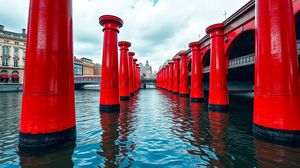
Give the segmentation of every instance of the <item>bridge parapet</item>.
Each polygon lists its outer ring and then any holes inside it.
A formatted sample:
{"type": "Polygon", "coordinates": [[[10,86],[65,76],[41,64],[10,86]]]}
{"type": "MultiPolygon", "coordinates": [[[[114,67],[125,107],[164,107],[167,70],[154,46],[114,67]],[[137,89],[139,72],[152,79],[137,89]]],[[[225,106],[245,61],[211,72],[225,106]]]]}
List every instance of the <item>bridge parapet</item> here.
{"type": "Polygon", "coordinates": [[[74,83],[77,84],[100,84],[101,82],[101,76],[75,76],[74,79],[74,83]]]}

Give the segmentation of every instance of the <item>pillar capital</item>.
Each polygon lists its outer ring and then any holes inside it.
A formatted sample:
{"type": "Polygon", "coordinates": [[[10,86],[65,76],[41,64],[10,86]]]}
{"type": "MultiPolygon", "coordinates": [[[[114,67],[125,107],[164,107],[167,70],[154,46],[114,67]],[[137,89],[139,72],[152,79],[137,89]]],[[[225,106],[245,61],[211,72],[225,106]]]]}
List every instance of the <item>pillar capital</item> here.
{"type": "Polygon", "coordinates": [[[211,35],[211,37],[216,36],[223,36],[224,30],[224,24],[222,23],[216,23],[218,24],[214,24],[206,28],[206,33],[211,35]]]}
{"type": "Polygon", "coordinates": [[[181,57],[183,57],[187,56],[187,55],[186,51],[180,51],[178,55],[181,57]]]}
{"type": "Polygon", "coordinates": [[[128,55],[133,57],[134,55],[135,57],[135,52],[128,52],[128,55]]]}
{"type": "Polygon", "coordinates": [[[133,61],[135,65],[135,61],[136,62],[139,60],[135,58],[134,57],[133,61]]]}
{"type": "Polygon", "coordinates": [[[171,61],[171,62],[168,63],[169,66],[173,65],[175,63],[171,61]]]}
{"type": "Polygon", "coordinates": [[[127,48],[127,51],[130,46],[131,48],[131,43],[127,41],[120,41],[119,43],[118,41],[118,46],[121,47],[119,48],[124,50],[125,49],[126,50],[127,48]]]}
{"type": "Polygon", "coordinates": [[[180,61],[180,57],[174,57],[173,60],[174,63],[178,61],[180,61]]]}
{"type": "Polygon", "coordinates": [[[189,43],[189,46],[192,51],[196,51],[196,50],[200,51],[200,47],[201,43],[197,41],[198,42],[193,42],[189,43]]]}
{"type": "Polygon", "coordinates": [[[116,16],[110,15],[103,15],[101,16],[100,16],[99,20],[99,24],[104,27],[103,31],[108,30],[106,29],[114,30],[118,32],[119,32],[119,27],[120,29],[123,25],[123,20],[116,16]]]}

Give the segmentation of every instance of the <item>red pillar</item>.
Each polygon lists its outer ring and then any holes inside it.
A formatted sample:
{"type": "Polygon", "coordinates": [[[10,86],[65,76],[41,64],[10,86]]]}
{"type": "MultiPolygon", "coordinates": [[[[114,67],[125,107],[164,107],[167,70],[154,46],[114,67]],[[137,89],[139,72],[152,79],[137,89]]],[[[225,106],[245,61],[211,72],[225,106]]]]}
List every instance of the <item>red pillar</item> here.
{"type": "Polygon", "coordinates": [[[131,43],[126,41],[121,41],[119,42],[120,52],[120,69],[119,67],[120,73],[120,100],[123,101],[129,101],[130,97],[129,84],[129,74],[128,69],[129,65],[128,60],[128,49],[131,45],[131,43]]]}
{"type": "Polygon", "coordinates": [[[166,82],[166,90],[169,90],[170,85],[169,87],[170,75],[170,68],[168,67],[170,67],[168,63],[166,66],[165,72],[166,70],[166,79],[165,84],[166,82]]]}
{"type": "Polygon", "coordinates": [[[118,61],[118,45],[117,47],[119,28],[123,26],[123,21],[119,18],[115,16],[109,15],[104,15],[99,18],[100,25],[104,26],[103,30],[104,34],[103,48],[102,69],[102,78],[100,96],[100,112],[120,112],[119,82],[118,61]]]}
{"type": "Polygon", "coordinates": [[[181,51],[179,54],[180,58],[181,58],[180,63],[180,83],[179,81],[180,85],[179,92],[180,97],[187,97],[189,96],[188,83],[188,72],[187,57],[187,53],[185,51],[181,51]]]}
{"type": "Polygon", "coordinates": [[[134,92],[138,91],[136,89],[137,85],[136,87],[137,84],[136,79],[137,75],[136,68],[136,63],[138,59],[134,58],[133,61],[133,77],[134,75],[133,81],[134,85],[133,83],[134,88],[133,86],[134,90],[134,92]]]}
{"type": "Polygon", "coordinates": [[[129,84],[130,96],[134,96],[134,82],[133,84],[134,79],[133,64],[133,56],[136,54],[133,52],[128,52],[129,58],[129,64],[128,62],[129,70],[129,84]]]}
{"type": "Polygon", "coordinates": [[[141,83],[140,80],[140,68],[138,64],[137,71],[137,75],[138,73],[137,80],[137,90],[140,90],[141,83]]]}
{"type": "Polygon", "coordinates": [[[162,70],[162,77],[163,75],[162,80],[162,89],[165,89],[165,76],[166,78],[165,73],[165,67],[163,67],[162,70]]]}
{"type": "Polygon", "coordinates": [[[293,10],[293,5],[291,0],[281,1],[283,0],[256,0],[256,48],[255,71],[254,105],[254,117],[253,115],[254,124],[253,129],[254,133],[257,137],[288,145],[300,145],[300,97],[299,68],[296,44],[296,37],[293,10]]]}
{"type": "Polygon", "coordinates": [[[174,64],[173,67],[174,65],[173,74],[173,93],[175,94],[179,94],[179,87],[180,71],[180,58],[176,57],[173,60],[174,64]]]}
{"type": "Polygon", "coordinates": [[[224,38],[223,34],[224,30],[224,26],[221,22],[220,24],[215,24],[211,26],[209,26],[206,30],[207,33],[210,34],[211,42],[210,47],[211,51],[210,60],[210,72],[209,93],[209,109],[213,111],[227,111],[229,104],[228,96],[227,79],[227,75],[226,60],[224,52],[224,38]]]}
{"type": "Polygon", "coordinates": [[[75,141],[76,137],[74,94],[73,54],[72,29],[72,0],[67,0],[63,1],[57,0],[31,0],[30,3],[28,29],[28,35],[26,51],[25,75],[19,135],[19,150],[22,152],[48,149],[59,146],[70,141],[75,141]]]}
{"type": "Polygon", "coordinates": [[[193,42],[189,44],[192,54],[192,60],[191,79],[191,93],[190,98],[191,96],[191,102],[204,102],[204,95],[203,91],[202,82],[203,71],[204,65],[202,64],[200,50],[200,43],[198,42],[193,42]]]}
{"type": "Polygon", "coordinates": [[[169,82],[168,80],[169,85],[169,89],[168,89],[171,93],[173,89],[173,65],[174,63],[173,62],[169,62],[169,82]]]}

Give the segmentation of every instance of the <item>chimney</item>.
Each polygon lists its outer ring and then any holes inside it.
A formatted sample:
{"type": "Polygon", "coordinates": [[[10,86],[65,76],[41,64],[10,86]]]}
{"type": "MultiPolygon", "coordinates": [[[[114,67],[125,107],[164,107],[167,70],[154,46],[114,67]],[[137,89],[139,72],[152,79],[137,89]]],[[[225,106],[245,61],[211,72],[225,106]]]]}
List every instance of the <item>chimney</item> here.
{"type": "Polygon", "coordinates": [[[26,33],[26,29],[23,28],[22,30],[22,34],[25,35],[26,33]]]}
{"type": "Polygon", "coordinates": [[[0,23],[0,30],[3,31],[4,29],[4,25],[1,25],[0,23]]]}

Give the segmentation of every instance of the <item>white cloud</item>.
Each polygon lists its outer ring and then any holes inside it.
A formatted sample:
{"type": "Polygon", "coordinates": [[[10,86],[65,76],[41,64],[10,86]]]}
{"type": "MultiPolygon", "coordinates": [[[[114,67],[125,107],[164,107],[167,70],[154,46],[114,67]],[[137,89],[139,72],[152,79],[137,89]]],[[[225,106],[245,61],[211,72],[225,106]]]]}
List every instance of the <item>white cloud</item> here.
{"type": "MultiPolygon", "coordinates": [[[[155,6],[152,0],[73,0],[74,40],[74,54],[83,57],[88,57],[92,59],[96,62],[101,62],[102,48],[102,40],[103,36],[102,29],[98,22],[99,16],[105,14],[112,14],[122,18],[125,26],[120,29],[119,40],[129,40],[132,44],[131,50],[136,52],[137,58],[144,63],[148,59],[155,70],[167,59],[172,58],[180,49],[187,49],[188,43],[199,39],[199,34],[202,38],[205,34],[205,28],[210,25],[224,20],[224,12],[227,11],[228,15],[232,14],[246,3],[249,0],[230,0],[230,2],[222,0],[185,0],[159,0],[155,6]]],[[[26,26],[29,0],[0,0],[0,24],[4,24],[6,28],[15,31],[19,31],[26,26]]]]}

